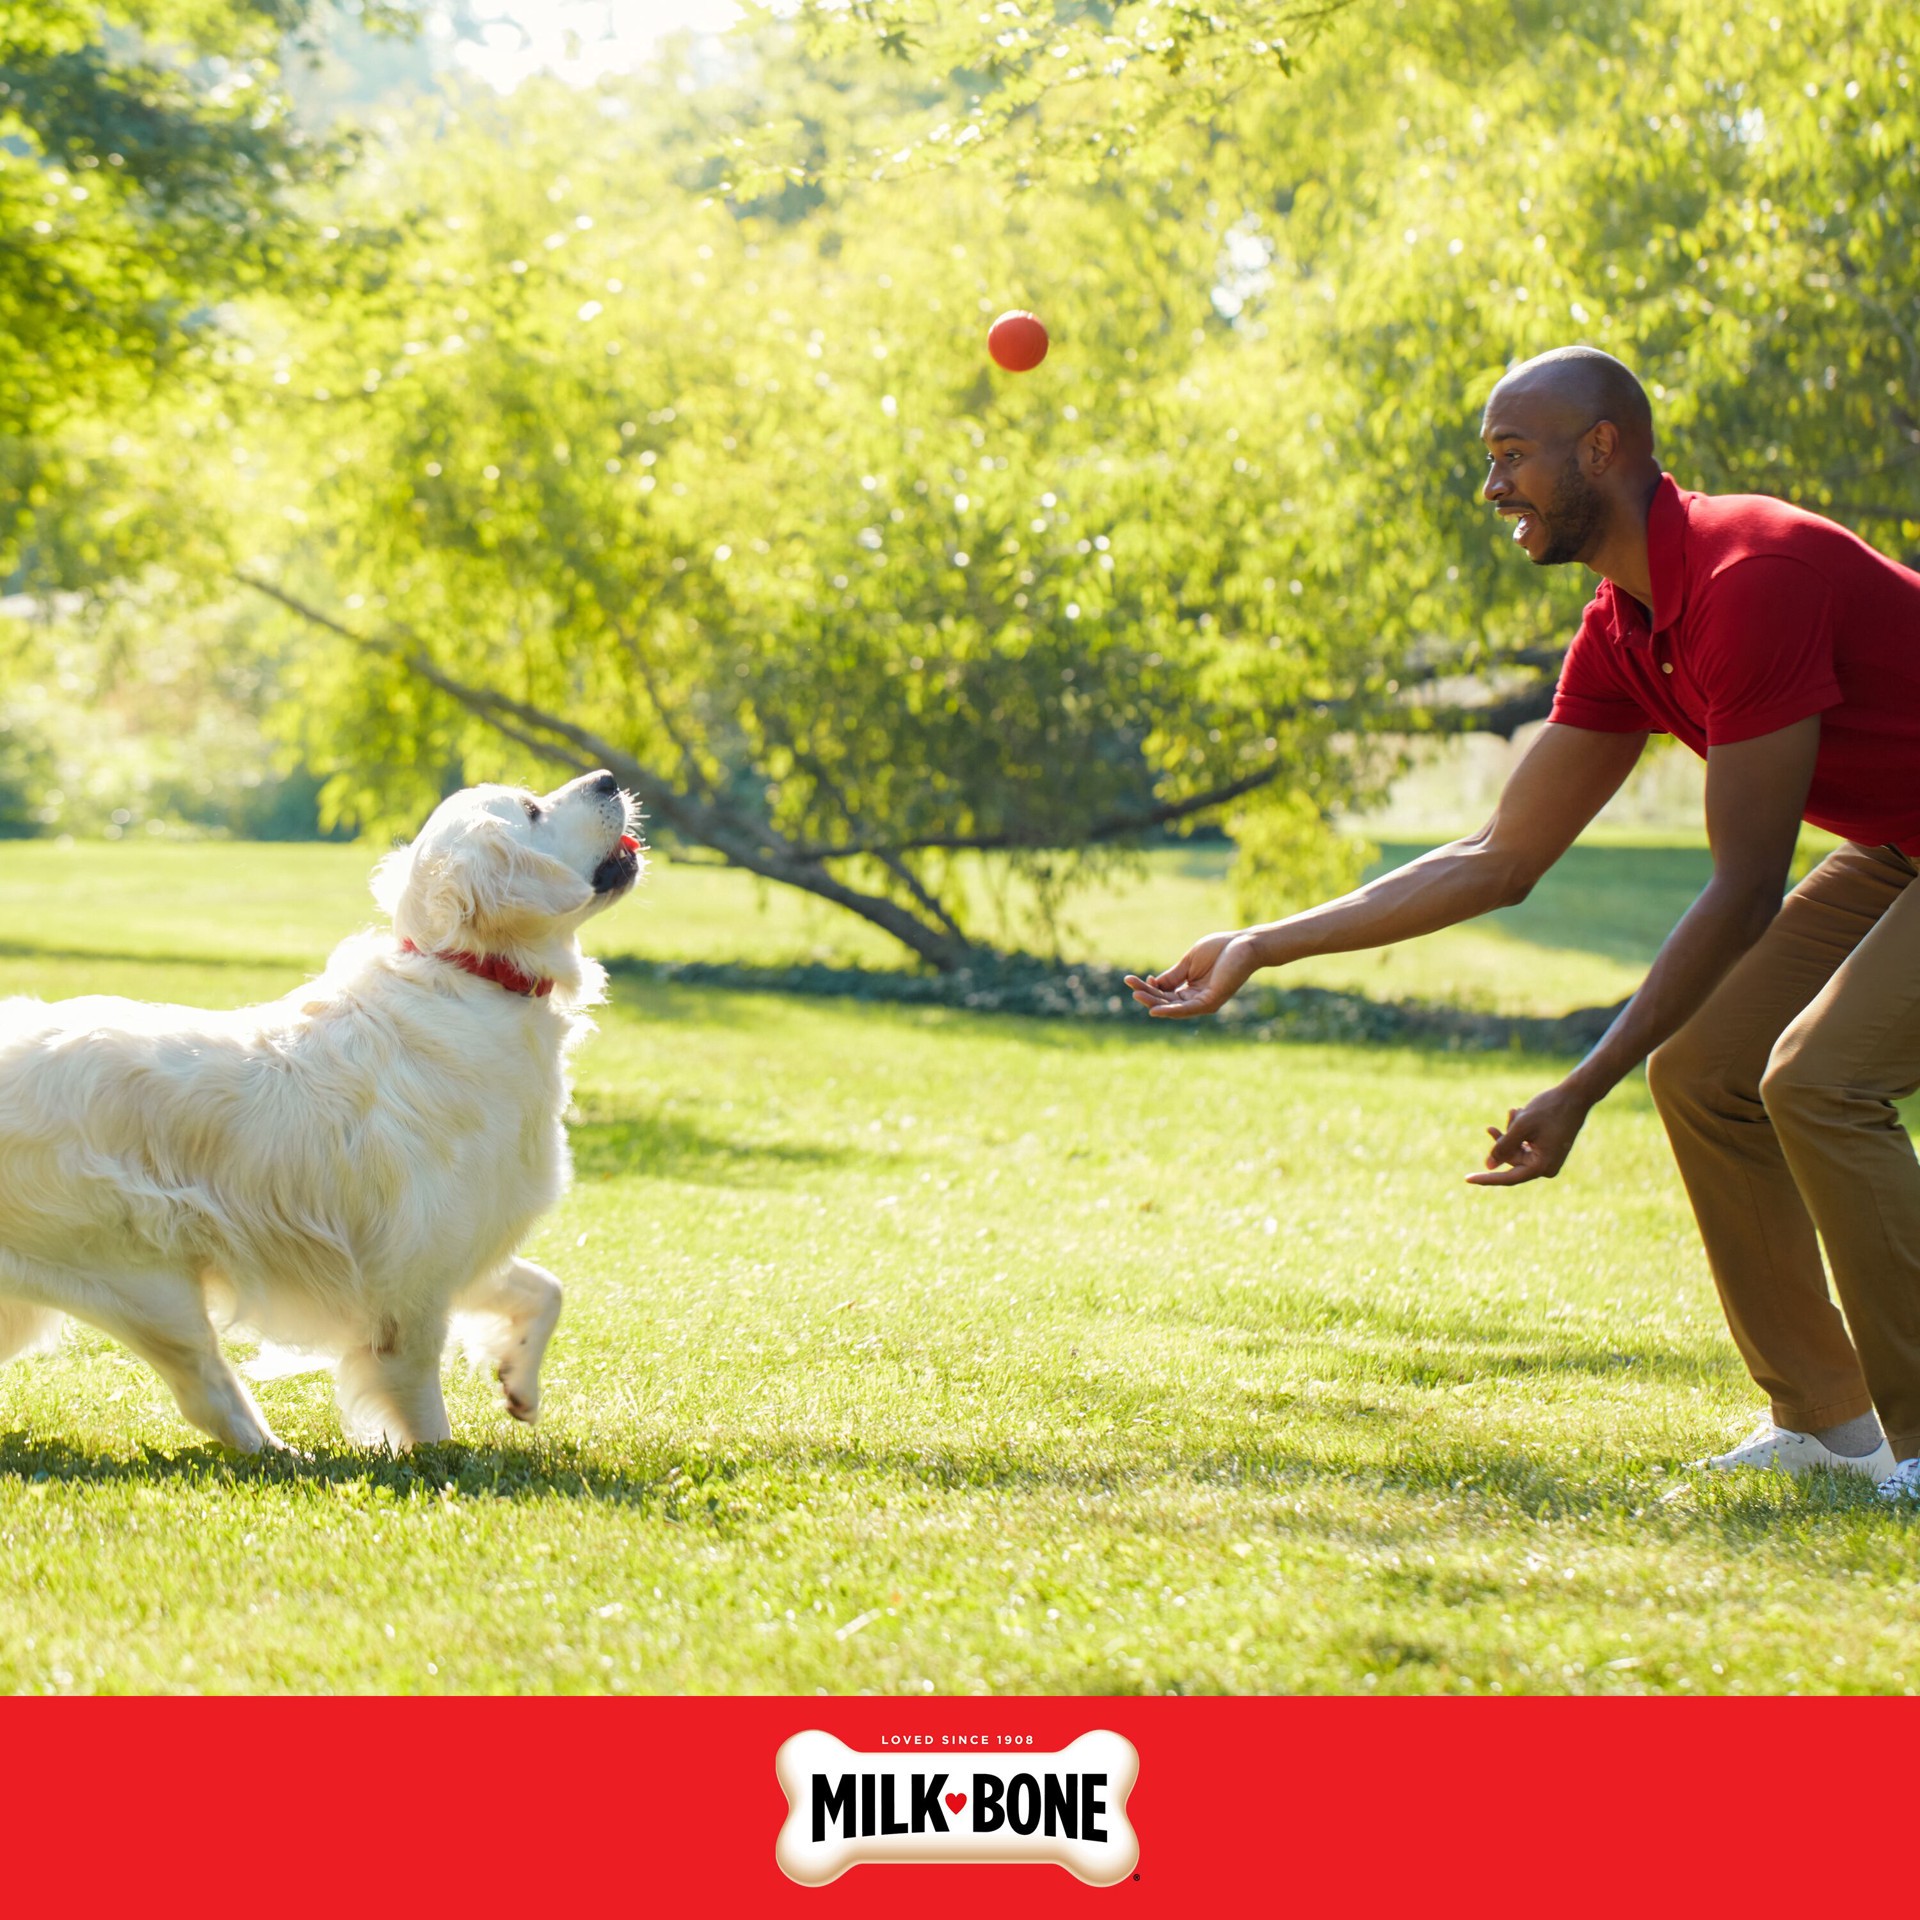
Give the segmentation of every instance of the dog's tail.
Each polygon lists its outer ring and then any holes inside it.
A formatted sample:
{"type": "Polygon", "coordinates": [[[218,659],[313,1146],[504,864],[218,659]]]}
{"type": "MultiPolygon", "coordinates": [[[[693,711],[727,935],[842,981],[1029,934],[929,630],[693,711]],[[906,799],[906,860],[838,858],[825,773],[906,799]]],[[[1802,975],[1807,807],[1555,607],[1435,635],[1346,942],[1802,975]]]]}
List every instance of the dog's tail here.
{"type": "Polygon", "coordinates": [[[0,1298],[0,1362],[28,1353],[44,1350],[55,1344],[63,1327],[64,1316],[55,1310],[20,1301],[0,1298]]]}

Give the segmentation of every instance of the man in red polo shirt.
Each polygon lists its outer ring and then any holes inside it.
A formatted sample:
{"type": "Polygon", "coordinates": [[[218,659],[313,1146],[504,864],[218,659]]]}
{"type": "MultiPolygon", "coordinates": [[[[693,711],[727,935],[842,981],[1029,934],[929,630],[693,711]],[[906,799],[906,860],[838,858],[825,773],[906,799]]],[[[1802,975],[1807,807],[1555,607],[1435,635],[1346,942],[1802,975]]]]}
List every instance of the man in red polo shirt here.
{"type": "Polygon", "coordinates": [[[1559,1172],[1591,1107],[1641,1061],[1682,1171],[1733,1336],[1771,1411],[1745,1443],[1703,1465],[1866,1473],[1889,1499],[1920,1498],[1920,1167],[1893,1105],[1920,1081],[1920,687],[1920,579],[1832,522],[1766,497],[1691,494],[1659,470],[1645,390],[1624,365],[1589,347],[1543,353],[1504,377],[1482,420],[1490,471],[1483,490],[1534,565],[1581,562],[1602,578],[1563,667],[1551,718],[1511,777],[1488,826],[1328,904],[1268,925],[1207,936],[1166,972],[1128,982],[1153,1017],[1184,1018],[1217,1010],[1258,969],[1314,954],[1393,944],[1522,899],[1624,781],[1653,731],[1671,732],[1704,757],[1712,880],[1663,945],[1640,991],[1576,1070],[1497,1126],[1479,1185],[1513,1185],[1559,1172]],[[1802,819],[1846,841],[1782,903],[1802,819]],[[1829,1300],[1819,1249],[1823,1241],[1846,1319],[1829,1300]]]}

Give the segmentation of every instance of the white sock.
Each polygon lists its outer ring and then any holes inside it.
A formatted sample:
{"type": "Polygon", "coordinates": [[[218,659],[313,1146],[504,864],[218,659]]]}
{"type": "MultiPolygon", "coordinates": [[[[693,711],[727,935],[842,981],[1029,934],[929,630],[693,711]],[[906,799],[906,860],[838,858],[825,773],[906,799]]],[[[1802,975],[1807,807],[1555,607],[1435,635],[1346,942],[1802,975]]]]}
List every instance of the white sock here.
{"type": "Polygon", "coordinates": [[[1876,1450],[1883,1442],[1883,1432],[1876,1413],[1869,1412],[1842,1423],[1813,1431],[1812,1436],[1832,1452],[1845,1458],[1862,1458],[1876,1450]]]}

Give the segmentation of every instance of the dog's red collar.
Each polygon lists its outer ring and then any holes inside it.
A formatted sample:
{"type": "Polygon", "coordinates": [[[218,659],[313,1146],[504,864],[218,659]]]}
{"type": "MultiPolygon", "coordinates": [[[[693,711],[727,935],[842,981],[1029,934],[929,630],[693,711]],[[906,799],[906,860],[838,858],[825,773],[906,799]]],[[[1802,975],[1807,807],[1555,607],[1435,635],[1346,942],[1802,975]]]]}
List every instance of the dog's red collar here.
{"type": "MultiPolygon", "coordinates": [[[[499,956],[479,956],[456,950],[434,952],[431,957],[454,965],[471,974],[490,981],[515,994],[528,997],[544,998],[551,994],[555,983],[552,978],[537,978],[524,972],[499,956]]],[[[418,954],[424,951],[409,939],[402,939],[401,946],[406,952],[418,954]]]]}

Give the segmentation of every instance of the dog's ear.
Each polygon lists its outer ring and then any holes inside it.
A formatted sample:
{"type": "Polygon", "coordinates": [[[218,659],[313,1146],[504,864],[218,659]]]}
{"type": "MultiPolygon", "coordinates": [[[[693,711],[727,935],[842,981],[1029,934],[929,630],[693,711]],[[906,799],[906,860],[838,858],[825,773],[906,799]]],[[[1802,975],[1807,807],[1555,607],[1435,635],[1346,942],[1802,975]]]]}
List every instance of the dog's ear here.
{"type": "Polygon", "coordinates": [[[469,878],[476,924],[537,937],[544,923],[566,918],[586,908],[594,898],[593,885],[561,860],[526,847],[507,830],[493,828],[468,837],[485,843],[485,853],[475,862],[469,878]]]}
{"type": "Polygon", "coordinates": [[[578,912],[593,900],[592,885],[561,862],[521,845],[502,822],[481,818],[468,822],[452,840],[432,846],[418,844],[383,861],[375,873],[375,895],[393,916],[396,931],[428,951],[457,944],[512,945],[541,937],[547,923],[578,912]]]}
{"type": "Polygon", "coordinates": [[[390,918],[397,920],[401,909],[401,903],[410,879],[414,856],[414,847],[408,846],[387,854],[376,865],[369,885],[376,904],[390,918]]]}

